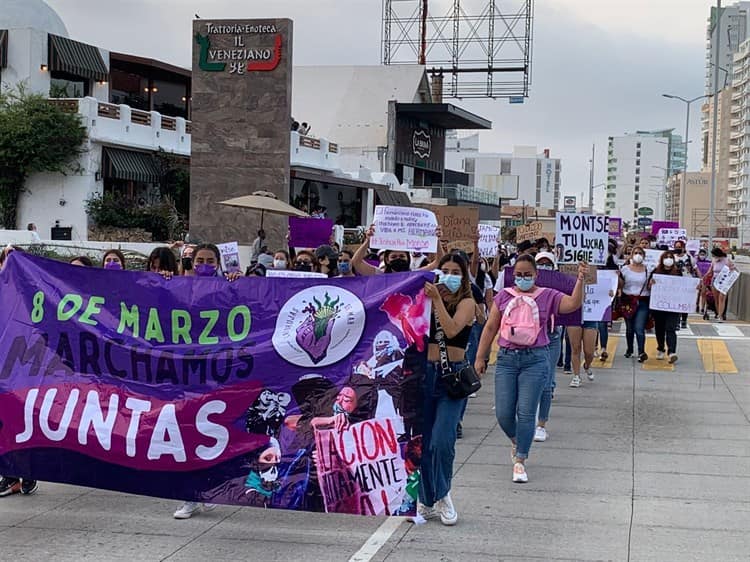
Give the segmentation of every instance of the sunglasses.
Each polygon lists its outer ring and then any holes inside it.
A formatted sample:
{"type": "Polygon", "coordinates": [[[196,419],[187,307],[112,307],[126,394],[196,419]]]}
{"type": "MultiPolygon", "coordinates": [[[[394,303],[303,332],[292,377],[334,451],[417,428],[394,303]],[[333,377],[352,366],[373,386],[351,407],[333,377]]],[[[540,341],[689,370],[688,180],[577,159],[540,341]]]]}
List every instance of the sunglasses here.
{"type": "Polygon", "coordinates": [[[312,262],[308,260],[298,260],[294,263],[297,265],[312,265],[312,262]]]}
{"type": "Polygon", "coordinates": [[[534,277],[533,273],[518,273],[514,275],[516,278],[531,279],[534,277]]]}

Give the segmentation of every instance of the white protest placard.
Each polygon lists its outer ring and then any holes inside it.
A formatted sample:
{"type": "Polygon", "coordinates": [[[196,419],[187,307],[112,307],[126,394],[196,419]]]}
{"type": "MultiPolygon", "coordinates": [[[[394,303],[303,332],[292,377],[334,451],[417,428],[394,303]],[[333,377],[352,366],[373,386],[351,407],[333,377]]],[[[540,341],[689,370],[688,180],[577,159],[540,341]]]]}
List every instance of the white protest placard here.
{"type": "Polygon", "coordinates": [[[607,308],[611,305],[618,286],[618,272],[613,270],[599,270],[597,276],[597,283],[585,286],[585,291],[583,309],[583,321],[603,321],[607,308]]]}
{"type": "Polygon", "coordinates": [[[658,234],[657,243],[660,247],[665,245],[670,249],[674,249],[674,241],[681,240],[687,243],[687,230],[682,228],[662,228],[658,234]]]}
{"type": "Polygon", "coordinates": [[[556,246],[560,251],[560,258],[558,263],[573,263],[584,262],[594,265],[605,265],[608,253],[608,242],[609,232],[608,217],[603,215],[593,215],[574,213],[557,213],[556,220],[556,236],[555,240],[556,246]]]}
{"type": "Polygon", "coordinates": [[[686,242],[686,251],[691,255],[695,256],[700,250],[700,240],[696,239],[691,239],[686,242]]]}
{"type": "Polygon", "coordinates": [[[478,243],[480,257],[491,258],[495,257],[497,255],[498,247],[498,237],[500,232],[499,228],[490,225],[480,224],[479,227],[479,245],[478,243]]]}
{"type": "Polygon", "coordinates": [[[438,240],[436,235],[437,219],[432,211],[418,208],[391,206],[376,206],[374,216],[375,233],[370,242],[370,246],[377,249],[411,251],[430,253],[436,252],[438,240]]]}
{"type": "Polygon", "coordinates": [[[328,275],[322,273],[301,271],[289,270],[285,270],[267,269],[266,273],[266,277],[285,278],[328,278],[328,275]]]}
{"type": "Polygon", "coordinates": [[[653,271],[659,264],[660,258],[664,251],[660,250],[644,249],[645,255],[644,264],[648,272],[653,271]]]}
{"type": "Polygon", "coordinates": [[[718,275],[714,276],[713,283],[712,282],[713,287],[723,294],[726,295],[740,276],[740,272],[736,270],[731,270],[728,266],[724,266],[718,275]]]}
{"type": "Polygon", "coordinates": [[[226,273],[241,272],[239,249],[238,241],[226,243],[216,245],[220,251],[222,270],[226,273]]]}
{"type": "Polygon", "coordinates": [[[674,275],[668,275],[654,274],[653,279],[654,283],[651,288],[650,309],[678,313],[690,313],[695,307],[696,297],[696,293],[700,279],[692,277],[686,277],[674,275]]]}

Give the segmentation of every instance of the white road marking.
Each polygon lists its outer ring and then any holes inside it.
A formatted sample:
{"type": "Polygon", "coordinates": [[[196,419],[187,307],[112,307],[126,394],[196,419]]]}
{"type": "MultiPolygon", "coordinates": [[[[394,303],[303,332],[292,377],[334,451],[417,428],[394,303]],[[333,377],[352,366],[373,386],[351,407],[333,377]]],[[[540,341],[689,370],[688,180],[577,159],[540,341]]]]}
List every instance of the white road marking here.
{"type": "Polygon", "coordinates": [[[716,332],[719,336],[726,337],[736,337],[744,335],[742,331],[735,325],[729,324],[722,324],[718,323],[713,325],[716,332]]]}
{"type": "Polygon", "coordinates": [[[404,517],[388,517],[355,554],[350,558],[349,562],[369,562],[387,542],[390,538],[403,522],[408,520],[404,517]]]}

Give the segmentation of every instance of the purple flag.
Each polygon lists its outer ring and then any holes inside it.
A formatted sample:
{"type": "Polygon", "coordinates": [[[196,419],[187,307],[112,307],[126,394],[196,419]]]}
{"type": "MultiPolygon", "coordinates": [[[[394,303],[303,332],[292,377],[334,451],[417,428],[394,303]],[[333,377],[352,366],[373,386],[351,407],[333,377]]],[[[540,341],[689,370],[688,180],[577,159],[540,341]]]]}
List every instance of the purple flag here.
{"type": "Polygon", "coordinates": [[[327,219],[289,217],[289,224],[290,246],[298,248],[316,248],[322,245],[327,245],[331,243],[331,237],[333,226],[333,220],[327,219]]]}
{"type": "MultiPolygon", "coordinates": [[[[536,286],[542,287],[556,289],[568,295],[572,295],[576,282],[576,278],[556,271],[537,270],[536,286]]],[[[555,324],[559,326],[582,326],[582,309],[579,309],[571,314],[560,314],[555,319],[555,324]]],[[[512,267],[505,267],[504,287],[514,287],[514,271],[512,267]]]]}
{"type": "Polygon", "coordinates": [[[411,273],[335,279],[293,279],[243,278],[231,284],[220,278],[179,277],[167,281],[157,274],[76,267],[15,252],[0,275],[0,474],[67,483],[176,499],[261,507],[376,515],[413,514],[418,484],[420,382],[425,361],[430,308],[422,287],[432,274],[411,273]]]}
{"type": "Polygon", "coordinates": [[[658,235],[659,231],[663,228],[679,228],[679,222],[671,221],[654,221],[652,224],[651,231],[653,235],[658,235]]]}

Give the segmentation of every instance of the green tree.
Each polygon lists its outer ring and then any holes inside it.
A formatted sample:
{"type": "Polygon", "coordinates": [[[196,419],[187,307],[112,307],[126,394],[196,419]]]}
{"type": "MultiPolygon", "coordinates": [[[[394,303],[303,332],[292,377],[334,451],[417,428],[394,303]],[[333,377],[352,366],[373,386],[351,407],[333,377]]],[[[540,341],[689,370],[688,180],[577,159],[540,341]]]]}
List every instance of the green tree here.
{"type": "Polygon", "coordinates": [[[78,156],[85,152],[86,130],[78,114],[65,112],[42,96],[28,93],[22,86],[16,89],[0,92],[0,223],[7,228],[16,228],[18,199],[25,188],[26,179],[33,174],[41,172],[59,172],[64,174],[74,172],[78,156]]]}

